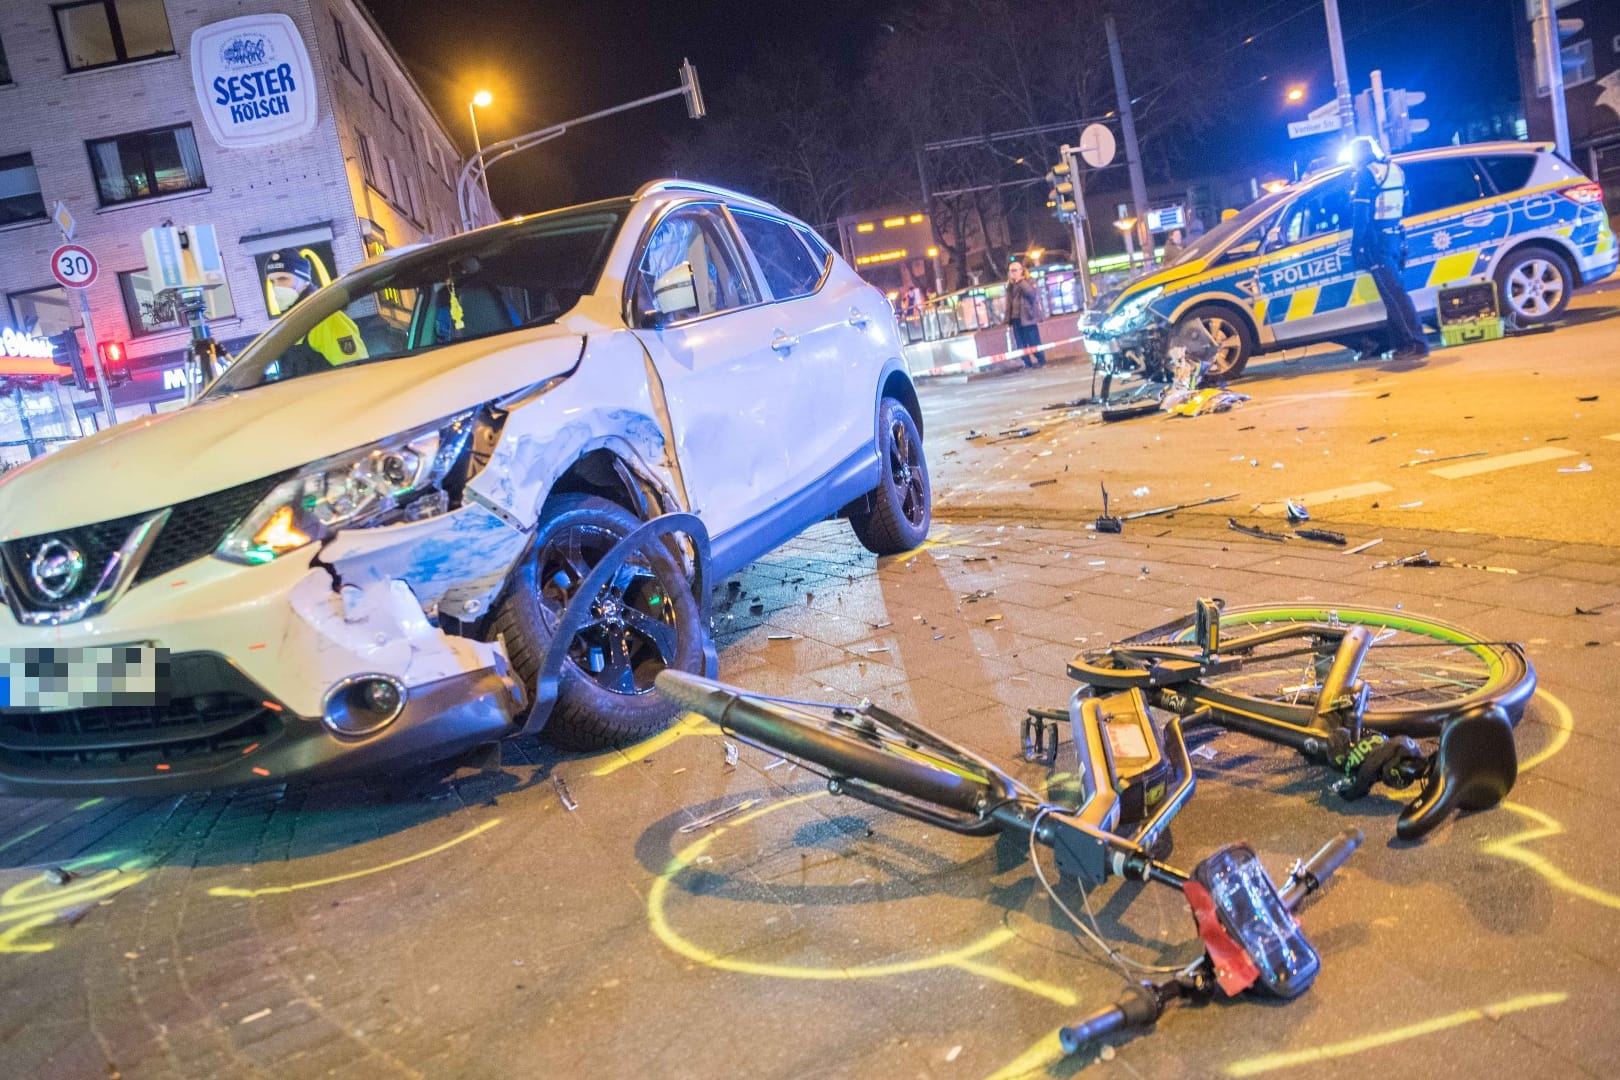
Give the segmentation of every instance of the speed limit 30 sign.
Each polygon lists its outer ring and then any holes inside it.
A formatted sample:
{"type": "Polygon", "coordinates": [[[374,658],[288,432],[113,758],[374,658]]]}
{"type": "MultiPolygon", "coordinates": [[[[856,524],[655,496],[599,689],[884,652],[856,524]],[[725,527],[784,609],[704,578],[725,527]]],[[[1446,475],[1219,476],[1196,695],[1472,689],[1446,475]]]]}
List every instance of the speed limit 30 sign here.
{"type": "Polygon", "coordinates": [[[98,265],[93,255],[81,245],[67,244],[56,249],[51,256],[51,268],[56,280],[66,287],[80,289],[90,286],[97,279],[98,265]]]}

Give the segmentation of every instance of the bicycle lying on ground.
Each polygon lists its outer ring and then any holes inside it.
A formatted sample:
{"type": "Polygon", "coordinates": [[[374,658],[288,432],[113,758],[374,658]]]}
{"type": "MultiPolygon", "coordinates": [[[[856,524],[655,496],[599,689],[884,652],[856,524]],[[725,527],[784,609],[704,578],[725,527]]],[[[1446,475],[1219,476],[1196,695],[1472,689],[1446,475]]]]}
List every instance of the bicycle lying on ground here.
{"type": "Polygon", "coordinates": [[[845,707],[763,696],[671,669],[657,675],[659,690],[748,744],[792,758],[827,778],[829,790],[960,834],[986,836],[1005,831],[1026,835],[1033,868],[1055,904],[1127,974],[1132,987],[1114,1004],[1060,1033],[1067,1053],[1124,1027],[1151,1025],[1175,999],[1203,1000],[1251,989],[1289,999],[1309,988],[1321,962],[1291,914],[1361,843],[1361,830],[1349,829],[1293,870],[1281,888],[1274,886],[1251,847],[1228,843],[1187,872],[1167,863],[1167,827],[1196,787],[1184,731],[1206,723],[1290,746],[1341,771],[1340,792],[1353,797],[1382,782],[1421,789],[1399,818],[1397,834],[1407,840],[1427,833],[1454,809],[1479,811],[1502,801],[1517,775],[1512,729],[1535,687],[1535,673],[1518,645],[1483,640],[1459,628],[1397,612],[1360,608],[1273,607],[1225,610],[1219,601],[1199,600],[1193,615],[1071,660],[1068,673],[1081,683],[1064,715],[1035,709],[1025,724],[1025,756],[1057,765],[1057,722],[1070,724],[1073,759],[1062,772],[1078,779],[1073,805],[1040,796],[972,750],[875,705],[845,707]],[[1188,900],[1205,952],[1182,967],[1147,966],[1123,956],[1102,938],[1086,892],[1111,876],[1179,888],[1188,900]],[[1036,843],[1052,847],[1061,874],[1078,879],[1089,927],[1061,900],[1036,859],[1036,843]],[[1139,983],[1129,970],[1170,977],[1139,983]],[[1161,725],[1149,707],[1171,714],[1161,725]],[[1417,739],[1436,741],[1426,753],[1417,739]]]}

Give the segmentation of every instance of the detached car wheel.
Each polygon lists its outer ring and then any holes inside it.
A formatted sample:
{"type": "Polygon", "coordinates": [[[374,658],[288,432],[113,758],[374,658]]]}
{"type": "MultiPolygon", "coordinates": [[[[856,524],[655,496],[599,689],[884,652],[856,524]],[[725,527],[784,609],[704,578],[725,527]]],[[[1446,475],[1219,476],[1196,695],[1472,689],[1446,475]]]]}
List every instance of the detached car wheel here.
{"type": "Polygon", "coordinates": [[[879,453],[882,466],[882,478],[866,498],[864,507],[850,514],[850,522],[859,541],[870,551],[879,555],[898,554],[915,548],[926,539],[931,521],[931,487],[920,434],[914,419],[902,402],[886,397],[880,407],[879,453]]]}
{"type": "Polygon", "coordinates": [[[1257,344],[1253,333],[1245,321],[1223,307],[1208,305],[1193,308],[1178,321],[1175,328],[1177,334],[1192,323],[1200,324],[1213,343],[1216,352],[1210,361],[1207,376],[1217,379],[1235,378],[1241,374],[1256,350],[1257,344]]]}
{"type": "Polygon", "coordinates": [[[1498,266],[1495,277],[1504,312],[1521,326],[1550,321],[1558,317],[1567,305],[1574,287],[1573,273],[1564,257],[1548,248],[1532,246],[1512,252],[1498,266]]]}
{"type": "MultiPolygon", "coordinates": [[[[641,738],[666,726],[678,709],[654,689],[654,678],[667,666],[700,671],[703,631],[699,607],[680,561],[656,541],[626,564],[592,602],[592,619],[569,645],[559,685],[559,698],[542,734],[546,741],[568,750],[595,750],[641,738]]],[[[493,615],[488,635],[504,637],[513,668],[532,690],[565,607],[573,600],[582,582],[622,538],[641,523],[631,512],[603,498],[571,493],[551,500],[529,550],[493,615]]]]}

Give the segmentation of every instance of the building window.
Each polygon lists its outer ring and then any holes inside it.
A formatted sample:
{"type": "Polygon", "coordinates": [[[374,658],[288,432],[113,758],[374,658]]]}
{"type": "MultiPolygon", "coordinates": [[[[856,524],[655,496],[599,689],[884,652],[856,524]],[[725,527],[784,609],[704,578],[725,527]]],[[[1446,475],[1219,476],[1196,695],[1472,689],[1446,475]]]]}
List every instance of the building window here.
{"type": "Polygon", "coordinates": [[[359,144],[362,169],[366,182],[375,189],[382,191],[382,178],[377,166],[378,156],[372,137],[365,133],[359,133],[359,144]]]}
{"type": "Polygon", "coordinates": [[[72,71],[108,66],[156,56],[173,54],[174,46],[163,0],[88,0],[80,3],[61,5],[54,8],[61,47],[67,67],[72,71]]]}
{"type": "Polygon", "coordinates": [[[374,102],[381,104],[378,87],[380,81],[374,78],[370,62],[368,56],[363,55],[366,76],[365,80],[369,94],[374,102]]]}
{"type": "Polygon", "coordinates": [[[11,294],[9,300],[13,327],[22,333],[35,336],[53,336],[75,327],[77,320],[66,290],[57,284],[47,287],[11,294]]]}
{"type": "Polygon", "coordinates": [[[102,205],[107,206],[205,187],[205,179],[192,128],[189,124],[112,137],[87,143],[102,205]]]}
{"type": "Polygon", "coordinates": [[[34,220],[43,220],[48,216],[31,154],[25,153],[11,156],[0,156],[0,226],[34,220]]]}
{"type": "Polygon", "coordinates": [[[3,45],[3,41],[0,41],[0,85],[6,85],[11,83],[12,79],[3,45]]]}
{"type": "MultiPolygon", "coordinates": [[[[180,328],[186,325],[179,314],[157,309],[158,303],[147,270],[128,271],[117,274],[131,336],[138,337],[180,328]]],[[[227,286],[206,289],[206,317],[211,320],[233,317],[236,312],[227,286]]]]}
{"type": "Polygon", "coordinates": [[[407,174],[405,178],[405,186],[409,204],[408,208],[411,219],[419,223],[423,220],[420,209],[420,202],[417,184],[414,176],[407,174]]]}
{"type": "Polygon", "coordinates": [[[401,174],[393,157],[387,157],[386,162],[391,199],[404,210],[407,200],[407,194],[401,178],[401,174]]]}
{"type": "Polygon", "coordinates": [[[349,51],[345,25],[340,21],[334,18],[333,23],[336,37],[339,62],[352,74],[356,74],[349,51]]]}

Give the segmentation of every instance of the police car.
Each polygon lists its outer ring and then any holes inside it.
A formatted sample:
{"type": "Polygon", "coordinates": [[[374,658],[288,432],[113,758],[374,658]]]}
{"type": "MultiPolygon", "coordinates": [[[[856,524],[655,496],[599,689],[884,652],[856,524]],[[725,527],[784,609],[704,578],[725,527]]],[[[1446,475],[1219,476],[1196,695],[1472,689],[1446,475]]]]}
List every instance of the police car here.
{"type": "MultiPolygon", "coordinates": [[[[1196,240],[1173,263],[1129,284],[1105,308],[1082,323],[1087,349],[1101,363],[1127,356],[1139,361],[1171,332],[1199,324],[1213,341],[1212,375],[1234,377],[1258,353],[1322,341],[1356,341],[1385,324],[1385,313],[1370,276],[1355,269],[1351,256],[1350,168],[1341,167],[1314,174],[1298,185],[1267,195],[1196,240]]],[[[1496,281],[1503,314],[1522,326],[1556,319],[1574,289],[1611,275],[1620,263],[1620,252],[1605,212],[1602,189],[1545,144],[1505,142],[1454,146],[1395,155],[1407,178],[1405,285],[1420,314],[1435,310],[1437,290],[1464,282],[1496,281]]]]}

